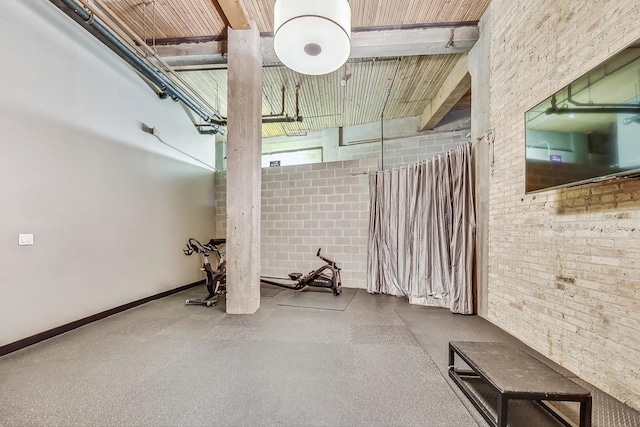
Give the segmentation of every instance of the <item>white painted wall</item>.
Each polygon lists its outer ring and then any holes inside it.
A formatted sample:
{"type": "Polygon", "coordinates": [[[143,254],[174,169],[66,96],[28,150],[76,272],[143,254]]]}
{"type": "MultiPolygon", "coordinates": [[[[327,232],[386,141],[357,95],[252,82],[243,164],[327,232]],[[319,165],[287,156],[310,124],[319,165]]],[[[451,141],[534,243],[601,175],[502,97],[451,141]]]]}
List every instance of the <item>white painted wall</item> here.
{"type": "Polygon", "coordinates": [[[209,164],[214,164],[214,137],[198,135],[181,104],[159,100],[151,89],[121,60],[46,1],[4,0],[0,8],[0,45],[4,60],[0,72],[0,169],[0,346],[110,308],[201,279],[196,257],[185,257],[180,250],[188,237],[209,238],[214,230],[214,172],[141,131],[142,123],[158,128],[164,141],[209,164]],[[34,246],[18,246],[18,233],[34,233],[34,246]]]}
{"type": "MultiPolygon", "coordinates": [[[[339,152],[339,134],[337,128],[332,128],[319,131],[311,132],[303,136],[291,136],[293,137],[281,136],[262,139],[262,153],[273,155],[280,152],[311,150],[322,149],[322,158],[317,162],[329,162],[338,160],[339,152]]],[[[311,164],[316,162],[307,162],[311,164]]]]}

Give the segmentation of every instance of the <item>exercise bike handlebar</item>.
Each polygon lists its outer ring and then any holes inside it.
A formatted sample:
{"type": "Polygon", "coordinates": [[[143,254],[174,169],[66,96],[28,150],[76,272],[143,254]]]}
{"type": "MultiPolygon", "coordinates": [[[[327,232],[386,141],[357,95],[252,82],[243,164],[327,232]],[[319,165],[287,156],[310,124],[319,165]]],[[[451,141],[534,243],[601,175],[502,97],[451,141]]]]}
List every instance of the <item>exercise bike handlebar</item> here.
{"type": "Polygon", "coordinates": [[[203,244],[194,238],[189,238],[188,242],[186,245],[186,249],[183,249],[184,254],[188,256],[192,255],[194,252],[199,253],[206,255],[208,251],[216,251],[219,255],[218,245],[226,243],[226,239],[210,239],[209,243],[203,244]]]}

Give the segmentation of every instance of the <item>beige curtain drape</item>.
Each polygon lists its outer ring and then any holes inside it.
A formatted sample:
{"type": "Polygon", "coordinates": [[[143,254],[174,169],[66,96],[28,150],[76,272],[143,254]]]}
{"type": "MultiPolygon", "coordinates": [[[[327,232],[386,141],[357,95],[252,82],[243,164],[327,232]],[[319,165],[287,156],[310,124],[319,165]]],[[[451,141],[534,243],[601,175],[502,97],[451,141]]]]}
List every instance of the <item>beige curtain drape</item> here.
{"type": "Polygon", "coordinates": [[[456,149],[432,159],[397,169],[374,172],[369,174],[370,195],[369,255],[367,292],[407,296],[412,304],[446,307],[456,313],[469,314],[473,313],[473,269],[475,230],[475,215],[473,202],[471,144],[464,144],[456,149]]]}

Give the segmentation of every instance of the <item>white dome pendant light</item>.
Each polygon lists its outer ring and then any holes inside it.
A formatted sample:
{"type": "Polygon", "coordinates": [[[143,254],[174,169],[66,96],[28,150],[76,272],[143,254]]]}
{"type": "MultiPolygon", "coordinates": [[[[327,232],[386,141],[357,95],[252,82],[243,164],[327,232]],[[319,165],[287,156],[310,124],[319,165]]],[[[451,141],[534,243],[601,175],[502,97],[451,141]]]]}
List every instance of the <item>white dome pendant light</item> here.
{"type": "Polygon", "coordinates": [[[274,47],[276,55],[285,66],[299,73],[311,75],[320,75],[332,72],[341,67],[347,60],[350,54],[351,10],[348,0],[276,0],[274,11],[274,47]]]}

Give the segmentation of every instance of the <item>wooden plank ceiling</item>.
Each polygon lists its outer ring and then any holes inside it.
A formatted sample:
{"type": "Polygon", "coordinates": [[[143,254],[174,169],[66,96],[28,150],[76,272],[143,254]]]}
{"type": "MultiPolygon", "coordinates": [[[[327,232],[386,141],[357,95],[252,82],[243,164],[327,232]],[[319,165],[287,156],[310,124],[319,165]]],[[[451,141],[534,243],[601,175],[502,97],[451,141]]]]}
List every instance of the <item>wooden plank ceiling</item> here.
{"type": "MultiPolygon", "coordinates": [[[[285,113],[293,116],[295,109],[295,86],[300,85],[300,115],[304,118],[302,123],[263,125],[263,136],[268,137],[379,121],[388,90],[391,89],[384,116],[389,119],[421,115],[429,101],[448,76],[460,54],[397,57],[352,60],[336,72],[322,76],[307,76],[296,73],[283,66],[263,67],[263,114],[278,113],[281,107],[281,87],[285,87],[285,113]],[[347,78],[347,85],[341,85],[342,78],[347,78]]],[[[224,37],[228,23],[216,0],[100,0],[103,7],[107,7],[143,39],[154,40],[216,36],[224,37]]],[[[352,16],[352,27],[363,27],[470,21],[478,21],[491,0],[351,0],[352,16]]],[[[227,78],[225,68],[182,72],[180,76],[214,107],[226,116],[227,78]]],[[[276,0],[242,0],[249,18],[255,21],[262,33],[273,32],[273,7],[276,0]]],[[[469,106],[468,95],[461,100],[460,107],[469,106]]]]}

